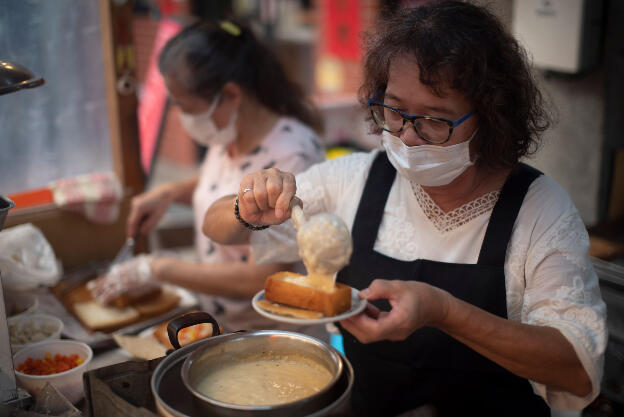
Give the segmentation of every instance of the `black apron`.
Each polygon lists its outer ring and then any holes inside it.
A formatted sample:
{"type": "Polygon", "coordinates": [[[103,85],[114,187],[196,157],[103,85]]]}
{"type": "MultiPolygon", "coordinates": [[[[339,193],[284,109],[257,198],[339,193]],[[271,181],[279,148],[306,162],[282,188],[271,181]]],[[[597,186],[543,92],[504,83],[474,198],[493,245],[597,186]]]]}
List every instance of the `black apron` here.
{"type": "MultiPolygon", "coordinates": [[[[352,405],[356,416],[392,416],[428,403],[436,407],[439,416],[518,416],[529,417],[550,416],[550,410],[542,398],[534,394],[528,381],[513,374],[437,329],[424,326],[402,342],[383,341],[364,345],[342,328],[345,352],[355,371],[352,405]]],[[[454,296],[500,317],[507,318],[504,264],[506,251],[516,217],[529,186],[541,173],[523,163],[509,175],[490,218],[477,264],[458,264],[419,259],[415,261],[402,261],[385,256],[373,250],[388,196],[397,172],[387,158],[385,152],[380,152],[373,163],[356,214],[352,230],[354,249],[349,265],[338,273],[338,281],[359,289],[366,288],[376,278],[422,281],[445,290],[454,296]]],[[[387,312],[391,308],[386,299],[372,303],[387,312]]]]}

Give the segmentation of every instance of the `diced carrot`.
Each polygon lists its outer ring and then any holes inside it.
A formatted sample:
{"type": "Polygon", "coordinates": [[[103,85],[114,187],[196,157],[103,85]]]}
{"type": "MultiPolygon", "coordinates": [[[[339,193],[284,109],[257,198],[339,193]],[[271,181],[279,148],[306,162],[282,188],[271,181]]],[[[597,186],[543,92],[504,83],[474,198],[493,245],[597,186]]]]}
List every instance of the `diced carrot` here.
{"type": "Polygon", "coordinates": [[[83,363],[85,359],[80,357],[76,354],[66,355],[57,354],[53,356],[48,351],[43,359],[34,359],[30,357],[16,367],[18,371],[26,374],[35,375],[48,375],[67,371],[83,363]]]}

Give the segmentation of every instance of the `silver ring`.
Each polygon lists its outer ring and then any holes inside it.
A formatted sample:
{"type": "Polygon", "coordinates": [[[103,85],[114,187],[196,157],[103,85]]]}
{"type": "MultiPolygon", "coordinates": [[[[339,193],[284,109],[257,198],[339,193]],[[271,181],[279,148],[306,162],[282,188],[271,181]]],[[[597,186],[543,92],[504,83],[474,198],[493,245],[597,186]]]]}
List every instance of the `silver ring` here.
{"type": "Polygon", "coordinates": [[[245,188],[242,190],[242,194],[240,195],[244,195],[246,192],[251,191],[252,191],[252,188],[245,188]]]}

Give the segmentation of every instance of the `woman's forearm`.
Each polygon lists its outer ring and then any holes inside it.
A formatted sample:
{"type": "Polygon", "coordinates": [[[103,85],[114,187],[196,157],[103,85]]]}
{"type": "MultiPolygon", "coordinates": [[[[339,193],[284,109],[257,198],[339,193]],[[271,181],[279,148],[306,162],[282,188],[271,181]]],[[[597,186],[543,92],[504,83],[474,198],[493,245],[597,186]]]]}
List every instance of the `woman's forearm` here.
{"type": "Polygon", "coordinates": [[[449,297],[448,309],[444,319],[436,327],[448,334],[517,375],[581,397],[588,395],[592,388],[591,380],[585,371],[572,346],[558,330],[551,327],[522,324],[501,318],[454,297],[449,297]]]}
{"type": "Polygon", "coordinates": [[[172,182],[168,182],[161,185],[163,190],[170,195],[170,200],[176,202],[184,204],[191,205],[192,203],[192,197],[195,189],[199,180],[199,176],[195,176],[186,180],[172,182]]]}
{"type": "Polygon", "coordinates": [[[253,262],[231,262],[198,264],[171,258],[155,258],[152,262],[152,272],[158,281],[171,283],[197,292],[236,298],[250,298],[263,288],[266,277],[273,273],[290,269],[291,265],[287,264],[275,264],[257,265],[253,262]]]}
{"type": "Polygon", "coordinates": [[[235,195],[229,195],[221,198],[214,202],[208,210],[205,215],[202,229],[204,234],[213,241],[220,244],[243,244],[248,243],[251,231],[243,226],[235,217],[234,210],[235,195]]]}

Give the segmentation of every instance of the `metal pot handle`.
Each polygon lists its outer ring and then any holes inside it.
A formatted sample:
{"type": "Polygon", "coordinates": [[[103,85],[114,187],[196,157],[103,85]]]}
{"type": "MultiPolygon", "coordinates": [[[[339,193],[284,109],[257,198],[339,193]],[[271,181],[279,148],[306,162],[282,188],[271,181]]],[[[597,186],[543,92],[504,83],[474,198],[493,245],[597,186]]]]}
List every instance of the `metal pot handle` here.
{"type": "Polygon", "coordinates": [[[183,329],[201,323],[210,323],[212,326],[212,336],[217,336],[221,334],[220,327],[215,318],[207,312],[192,312],[177,317],[170,321],[167,326],[167,331],[170,342],[174,349],[179,349],[181,346],[178,340],[178,333],[183,329]]]}

